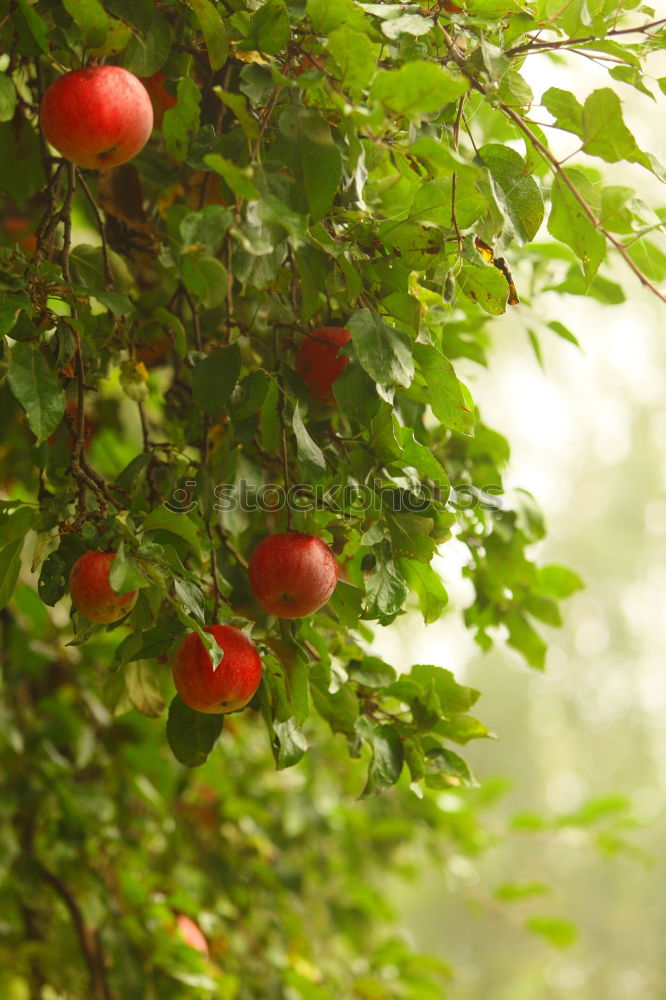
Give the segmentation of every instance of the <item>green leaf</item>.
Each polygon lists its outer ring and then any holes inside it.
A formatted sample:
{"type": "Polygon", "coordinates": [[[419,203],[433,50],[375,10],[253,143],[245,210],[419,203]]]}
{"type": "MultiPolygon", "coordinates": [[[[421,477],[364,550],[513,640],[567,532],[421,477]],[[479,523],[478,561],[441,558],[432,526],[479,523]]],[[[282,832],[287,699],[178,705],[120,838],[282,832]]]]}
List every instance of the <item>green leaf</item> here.
{"type": "Polygon", "coordinates": [[[260,196],[259,192],[252,181],[253,171],[250,166],[240,167],[218,153],[209,153],[204,156],[204,162],[209,168],[222,177],[234,194],[241,198],[249,200],[257,200],[260,196]]]}
{"type": "Polygon", "coordinates": [[[322,451],[309,434],[302,420],[299,403],[297,402],[294,410],[292,424],[295,437],[299,468],[302,476],[306,482],[322,480],[326,473],[326,462],[322,451]]]}
{"type": "Polygon", "coordinates": [[[559,599],[565,599],[586,586],[580,576],[572,570],[566,567],[554,564],[550,564],[539,568],[538,573],[538,585],[540,590],[559,599]]]}
{"type": "Polygon", "coordinates": [[[365,587],[367,604],[366,617],[370,619],[376,619],[383,625],[389,624],[400,612],[408,592],[407,584],[396,573],[392,564],[384,561],[379,561],[375,569],[366,580],[365,587]]]}
{"type": "Polygon", "coordinates": [[[521,156],[508,146],[490,142],[478,149],[478,156],[488,170],[493,182],[493,189],[497,200],[504,210],[511,224],[518,243],[522,245],[534,239],[543,221],[544,209],[543,200],[537,184],[527,171],[527,165],[521,156]]]}
{"type": "Polygon", "coordinates": [[[552,945],[558,948],[563,949],[570,947],[576,942],[578,935],[577,927],[568,919],[544,916],[534,916],[526,921],[525,927],[532,932],[544,938],[552,945]]]}
{"type": "Polygon", "coordinates": [[[274,738],[272,746],[277,768],[279,770],[293,766],[299,762],[307,751],[307,741],[302,731],[297,725],[293,718],[283,722],[276,721],[273,725],[274,738]]]}
{"type": "Polygon", "coordinates": [[[377,393],[375,383],[358,363],[350,362],[340,376],[335,379],[332,389],[334,397],[345,414],[352,419],[364,424],[369,424],[380,408],[380,400],[377,393]]]}
{"type": "MultiPolygon", "coordinates": [[[[438,225],[448,230],[452,224],[452,179],[448,176],[433,179],[420,185],[411,204],[409,215],[409,219],[438,225]]],[[[464,230],[472,226],[476,220],[486,213],[488,208],[486,200],[477,187],[473,175],[469,171],[457,177],[456,190],[456,219],[459,227],[464,230]]]]}
{"type": "Polygon", "coordinates": [[[167,738],[173,754],[180,763],[188,767],[200,766],[206,761],[222,730],[224,719],[223,714],[210,714],[197,712],[182,702],[177,694],[170,705],[166,728],[167,738]]]}
{"type": "Polygon", "coordinates": [[[125,593],[134,589],[148,586],[149,583],[140,571],[136,562],[132,556],[126,552],[124,542],[120,542],[109,575],[109,581],[112,589],[117,593],[125,593]]]}
{"type": "Polygon", "coordinates": [[[396,384],[409,387],[414,374],[414,365],[412,357],[411,343],[408,336],[383,322],[381,318],[368,309],[363,309],[353,314],[347,324],[352,337],[356,356],[359,362],[371,378],[382,386],[389,387],[396,384]]]}
{"type": "Polygon", "coordinates": [[[434,747],[425,752],[425,782],[427,787],[434,788],[444,788],[462,786],[468,788],[478,788],[478,783],[464,760],[457,753],[441,747],[434,747]]]}
{"type": "Polygon", "coordinates": [[[27,0],[17,0],[17,19],[20,23],[22,19],[29,34],[36,44],[37,52],[49,53],[49,28],[44,20],[41,16],[27,0]]]}
{"type": "Polygon", "coordinates": [[[445,426],[466,435],[472,435],[475,418],[465,391],[456,376],[452,364],[433,345],[416,343],[413,348],[414,359],[425,377],[427,385],[427,398],[437,419],[445,426]]]}
{"type": "Polygon", "coordinates": [[[462,75],[456,75],[435,63],[417,59],[403,65],[399,70],[380,70],[371,87],[371,98],[379,102],[387,109],[414,119],[422,113],[435,112],[441,110],[443,106],[456,100],[468,91],[470,84],[462,75]]]}
{"type": "Polygon", "coordinates": [[[429,535],[434,526],[434,521],[430,518],[421,516],[415,513],[408,512],[395,514],[385,514],[391,540],[391,546],[394,557],[405,557],[429,563],[435,551],[435,540],[429,535]]]}
{"type": "Polygon", "coordinates": [[[0,551],[0,611],[9,603],[17,583],[21,564],[21,556],[24,543],[24,536],[3,547],[0,551]]]}
{"type": "Polygon", "coordinates": [[[368,22],[365,14],[358,5],[351,0],[307,0],[307,12],[315,32],[327,37],[335,28],[344,25],[363,32],[368,30],[368,22]]]}
{"type": "Polygon", "coordinates": [[[560,337],[576,346],[580,347],[579,341],[571,331],[561,323],[558,321],[552,321],[547,324],[548,328],[552,330],[560,337]]]}
{"type": "Polygon", "coordinates": [[[294,107],[286,110],[281,114],[279,121],[280,132],[293,144],[293,152],[301,172],[306,196],[312,218],[315,222],[322,218],[330,206],[337,191],[342,177],[342,157],[340,151],[333,141],[329,126],[321,116],[311,109],[294,107]]]}
{"type": "Polygon", "coordinates": [[[340,579],[327,605],[338,617],[341,623],[348,627],[356,627],[362,612],[364,594],[363,590],[340,579]]]}
{"type": "Polygon", "coordinates": [[[262,406],[267,395],[270,383],[268,377],[264,371],[258,370],[247,375],[237,384],[232,393],[229,402],[229,408],[234,420],[245,420],[255,414],[262,406]]]}
{"type": "Polygon", "coordinates": [[[357,732],[372,747],[372,755],[366,785],[361,795],[362,799],[379,793],[397,782],[401,774],[404,761],[404,751],[402,742],[399,735],[393,726],[387,725],[378,726],[372,723],[366,717],[361,717],[356,723],[355,728],[357,732]]]}
{"type": "Polygon", "coordinates": [[[195,365],[192,375],[192,383],[194,400],[201,409],[211,417],[219,417],[225,414],[233,390],[238,380],[241,367],[241,355],[237,343],[214,351],[195,365]]]}
{"type": "Polygon", "coordinates": [[[494,894],[495,898],[501,902],[512,903],[522,901],[546,894],[551,891],[549,886],[541,882],[526,882],[524,883],[504,883],[500,885],[495,889],[494,894]]]}
{"type": "Polygon", "coordinates": [[[133,36],[123,54],[123,67],[139,77],[150,77],[163,67],[168,57],[171,46],[171,34],[168,22],[161,14],[157,13],[152,16],[147,28],[140,28],[133,36]]]}
{"type": "Polygon", "coordinates": [[[161,681],[164,673],[161,665],[134,660],[128,664],[124,672],[124,676],[127,694],[134,708],[143,715],[150,718],[156,718],[161,716],[166,706],[166,701],[162,689],[161,681]]]}
{"type": "MultiPolygon", "coordinates": [[[[582,263],[587,286],[591,283],[606,253],[605,239],[595,226],[560,174],[557,173],[551,191],[552,206],[548,222],[548,230],[553,236],[571,248],[582,263]]],[[[591,185],[583,173],[573,169],[565,169],[565,174],[584,199],[588,205],[593,204],[596,197],[591,185]]]]}
{"type": "Polygon", "coordinates": [[[348,672],[350,677],[363,686],[373,689],[385,688],[396,680],[396,674],[394,668],[377,657],[371,656],[366,656],[361,660],[351,660],[348,665],[348,672]]]}
{"type": "Polygon", "coordinates": [[[106,12],[99,0],[62,0],[63,6],[79,28],[81,32],[84,46],[88,48],[96,48],[103,44],[111,27],[112,20],[106,12]]]}
{"type": "Polygon", "coordinates": [[[0,291],[0,336],[11,332],[14,328],[23,311],[31,311],[31,302],[29,296],[24,291],[0,291]]]}
{"type": "Polygon", "coordinates": [[[185,252],[193,248],[198,249],[203,248],[209,255],[215,255],[223,242],[226,233],[233,221],[233,215],[230,210],[219,205],[209,205],[198,211],[188,213],[180,222],[179,230],[185,252]]]}
{"type": "Polygon", "coordinates": [[[483,310],[491,315],[502,315],[506,310],[509,292],[509,287],[506,277],[499,269],[481,262],[474,262],[464,261],[461,268],[456,277],[457,282],[460,288],[467,297],[478,304],[483,310]]]}
{"type": "Polygon", "coordinates": [[[146,518],[143,523],[143,532],[154,531],[167,531],[184,539],[195,555],[200,556],[200,543],[197,529],[186,513],[176,513],[163,506],[154,509],[146,518]]]}
{"type": "Polygon", "coordinates": [[[56,429],[62,419],[66,404],[66,395],[47,363],[39,348],[28,344],[17,343],[13,346],[8,381],[13,394],[26,412],[29,426],[39,443],[43,441],[56,429]]]}
{"type": "Polygon", "coordinates": [[[378,46],[372,43],[365,34],[352,29],[349,25],[345,24],[330,33],[326,43],[328,49],[340,69],[343,84],[356,93],[367,86],[375,72],[378,46]]]}
{"type": "Polygon", "coordinates": [[[191,581],[174,577],[174,588],[177,598],[187,613],[202,625],[206,625],[206,617],[204,596],[199,586],[191,581]]]}
{"type": "Polygon", "coordinates": [[[259,126],[257,122],[250,114],[247,107],[247,100],[242,94],[238,94],[226,91],[219,87],[214,87],[214,92],[216,95],[225,106],[230,108],[241,126],[245,134],[250,141],[255,141],[259,134],[259,126]]]}
{"type": "Polygon", "coordinates": [[[282,671],[281,679],[284,683],[286,695],[286,701],[279,711],[278,715],[283,721],[292,717],[299,726],[308,718],[310,710],[309,693],[309,674],[307,657],[302,648],[295,642],[289,639],[268,637],[264,640],[264,644],[269,647],[278,658],[282,671]]]}
{"type": "Polygon", "coordinates": [[[655,159],[640,150],[633,135],[629,130],[623,120],[621,103],[616,93],[608,87],[594,91],[586,100],[583,109],[583,151],[612,163],[624,160],[640,164],[663,179],[663,170],[655,159]]]}
{"type": "Polygon", "coordinates": [[[17,99],[16,91],[12,80],[4,73],[0,73],[0,122],[4,122],[11,121],[14,115],[17,99]]]}
{"type": "Polygon", "coordinates": [[[228,277],[226,269],[220,260],[211,256],[194,253],[185,255],[181,260],[181,271],[184,285],[199,301],[202,306],[209,309],[218,308],[225,300],[227,295],[228,277]]]}
{"type": "Polygon", "coordinates": [[[432,19],[415,14],[404,14],[398,17],[383,21],[381,28],[384,35],[391,40],[397,40],[402,34],[406,34],[417,37],[427,34],[433,29],[434,23],[432,19]]]}
{"type": "Polygon", "coordinates": [[[199,128],[201,92],[199,87],[191,78],[184,76],[179,80],[177,88],[177,102],[175,106],[166,110],[163,120],[162,131],[165,140],[168,154],[178,161],[183,161],[187,155],[191,139],[199,128]]]}
{"type": "Polygon", "coordinates": [[[239,45],[239,49],[247,51],[257,51],[269,54],[276,54],[282,51],[288,44],[291,32],[288,14],[284,0],[270,0],[252,15],[249,24],[249,29],[244,41],[239,45]]]}
{"type": "Polygon", "coordinates": [[[542,103],[555,120],[556,127],[573,133],[578,136],[583,136],[583,108],[571,92],[554,87],[549,89],[542,95],[542,103]]]}
{"type": "Polygon", "coordinates": [[[423,562],[405,558],[399,558],[398,564],[401,574],[410,588],[418,595],[419,607],[426,624],[431,624],[439,619],[444,608],[448,602],[448,594],[439,576],[431,566],[423,562]]]}
{"type": "Polygon", "coordinates": [[[545,669],[545,659],[547,647],[543,639],[532,627],[525,616],[518,611],[510,611],[504,618],[504,623],[507,627],[509,633],[508,644],[522,655],[530,667],[540,670],[545,669]]]}
{"type": "Polygon", "coordinates": [[[229,41],[226,27],[218,11],[211,0],[188,0],[191,7],[198,21],[206,43],[211,69],[215,71],[220,69],[226,61],[229,53],[229,41]]]}

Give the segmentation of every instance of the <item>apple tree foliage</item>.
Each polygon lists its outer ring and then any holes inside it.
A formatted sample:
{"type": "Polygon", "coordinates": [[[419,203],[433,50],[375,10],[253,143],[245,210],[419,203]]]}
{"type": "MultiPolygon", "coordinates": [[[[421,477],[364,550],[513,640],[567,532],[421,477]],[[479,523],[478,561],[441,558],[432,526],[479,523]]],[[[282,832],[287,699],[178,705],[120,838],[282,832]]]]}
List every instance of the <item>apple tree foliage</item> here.
{"type": "Polygon", "coordinates": [[[582,584],[566,567],[537,565],[529,549],[545,534],[538,507],[528,494],[503,495],[502,478],[510,446],[483,418],[459,373],[488,363],[494,317],[510,312],[538,354],[542,337],[576,338],[566,325],[566,295],[591,295],[610,306],[625,299],[637,279],[658,296],[666,270],[661,213],[629,187],[604,180],[604,164],[630,163],[662,180],[664,167],[636,141],[624,119],[617,85],[635,90],[648,109],[666,86],[645,68],[664,45],[663,21],[639,0],[463,0],[452,2],[366,3],[342,0],[0,0],[0,411],[2,418],[0,528],[0,657],[2,668],[0,867],[0,983],[4,997],[177,998],[426,1000],[442,997],[447,970],[392,936],[381,880],[408,842],[430,856],[477,852],[486,841],[474,808],[482,798],[460,748],[489,731],[471,712],[479,694],[455,680],[444,648],[434,648],[431,663],[390,665],[373,653],[373,634],[410,610],[429,625],[443,616],[448,597],[433,561],[455,538],[473,598],[461,614],[483,650],[504,639],[535,669],[545,666],[544,627],[560,624],[559,602],[582,584]],[[106,172],[78,171],[47,147],[38,128],[39,98],[55,76],[93,61],[119,64],[141,78],[157,78],[157,129],[136,160],[106,172]],[[249,710],[226,717],[196,714],[175,698],[168,661],[181,636],[216,620],[249,630],[264,659],[263,683],[249,710]],[[329,604],[308,619],[281,623],[265,616],[247,587],[247,559],[262,536],[292,528],[322,537],[340,560],[341,579],[329,604]],[[66,581],[73,562],[89,548],[115,549],[114,590],[140,589],[138,604],[122,623],[104,628],[70,614],[66,581]],[[314,400],[294,369],[297,343],[320,325],[345,325],[352,334],[332,408],[314,400]],[[566,54],[593,62],[609,77],[583,101],[554,85],[535,96],[522,71],[536,54],[557,60],[566,54]],[[210,941],[207,960],[175,932],[179,912],[196,919],[210,941]],[[539,296],[549,289],[562,295],[562,319],[544,321],[539,296]],[[558,131],[571,135],[573,154],[561,163],[548,143],[558,131]],[[616,257],[627,271],[627,291],[605,269],[616,257]]]}

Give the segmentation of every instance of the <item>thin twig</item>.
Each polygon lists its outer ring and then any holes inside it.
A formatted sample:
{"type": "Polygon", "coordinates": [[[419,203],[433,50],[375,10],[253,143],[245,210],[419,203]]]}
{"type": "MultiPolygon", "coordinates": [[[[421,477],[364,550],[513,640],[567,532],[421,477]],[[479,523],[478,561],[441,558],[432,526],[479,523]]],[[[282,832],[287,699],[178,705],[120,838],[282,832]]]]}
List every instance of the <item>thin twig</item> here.
{"type": "Polygon", "coordinates": [[[100,234],[103,264],[106,281],[109,286],[113,286],[113,275],[110,266],[105,230],[105,226],[98,207],[83,175],[79,170],[78,175],[78,179],[82,189],[94,213],[100,234]]]}
{"type": "Polygon", "coordinates": [[[187,301],[191,311],[195,337],[196,350],[203,351],[203,345],[201,329],[198,309],[192,295],[186,286],[182,285],[182,291],[187,301]]]}
{"type": "Polygon", "coordinates": [[[91,996],[92,1000],[112,1000],[108,982],[106,976],[104,957],[98,938],[94,930],[86,924],[82,911],[70,890],[60,878],[48,869],[38,860],[34,859],[37,866],[44,880],[49,883],[63,901],[69,913],[78,938],[89,973],[92,990],[91,996]]]}
{"type": "MultiPolygon", "coordinates": [[[[457,172],[455,170],[452,175],[451,202],[451,216],[452,226],[456,236],[458,247],[458,255],[461,256],[463,245],[463,238],[459,228],[456,213],[457,172]]],[[[465,98],[464,94],[459,100],[458,107],[453,129],[453,141],[454,151],[458,153],[460,125],[463,113],[465,98]]]]}
{"type": "Polygon", "coordinates": [[[666,19],[661,19],[636,27],[611,30],[602,35],[593,35],[580,38],[570,38],[557,41],[540,41],[532,38],[529,42],[514,47],[505,51],[503,55],[512,56],[527,52],[533,52],[551,49],[567,48],[573,46],[604,39],[611,36],[617,36],[634,33],[639,34],[649,34],[649,29],[660,27],[666,23],[666,19]]]}

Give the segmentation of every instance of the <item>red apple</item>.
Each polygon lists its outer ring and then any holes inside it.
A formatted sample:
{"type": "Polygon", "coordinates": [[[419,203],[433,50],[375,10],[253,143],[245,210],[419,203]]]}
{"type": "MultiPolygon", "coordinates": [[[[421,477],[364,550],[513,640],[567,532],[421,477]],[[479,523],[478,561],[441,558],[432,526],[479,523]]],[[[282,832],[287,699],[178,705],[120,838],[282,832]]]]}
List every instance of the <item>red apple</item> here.
{"type": "Polygon", "coordinates": [[[41,102],[40,123],[46,139],[67,159],[82,167],[91,168],[109,168],[132,159],[148,141],[153,127],[153,110],[148,92],[139,79],[121,67],[108,65],[88,67],[70,72],[56,79],[47,90],[41,102]]]}
{"type": "Polygon", "coordinates": [[[172,670],[174,683],[182,701],[196,711],[211,714],[227,713],[243,707],[249,702],[259,686],[262,670],[261,660],[253,642],[237,628],[221,625],[212,625],[204,628],[205,632],[212,634],[225,654],[218,666],[214,669],[212,660],[197,633],[190,633],[180,644],[175,653],[172,670]]]}
{"type": "Polygon", "coordinates": [[[325,604],[332,594],[338,579],[337,563],[331,551],[320,538],[299,532],[289,531],[265,537],[259,544],[250,558],[248,570],[250,585],[255,596],[267,612],[282,618],[300,618],[311,614],[325,604]]]}
{"type": "Polygon", "coordinates": [[[69,578],[69,589],[73,605],[79,613],[92,622],[107,624],[121,619],[132,609],[139,593],[135,590],[124,593],[116,593],[111,587],[109,579],[110,570],[115,558],[115,553],[109,552],[89,551],[79,558],[72,567],[69,578]]]}
{"type": "Polygon", "coordinates": [[[295,368],[312,394],[323,403],[329,405],[333,403],[332,386],[335,379],[344,371],[349,359],[343,356],[338,356],[338,349],[351,339],[351,334],[346,328],[330,327],[321,327],[302,339],[297,351],[295,368]]]}
{"type": "Polygon", "coordinates": [[[197,924],[190,918],[184,914],[177,915],[177,925],[180,935],[185,943],[199,952],[206,957],[208,957],[209,951],[207,941],[197,924]]]}
{"type": "Polygon", "coordinates": [[[154,121],[154,128],[161,129],[164,113],[169,109],[175,106],[178,99],[165,88],[165,76],[163,72],[159,71],[148,77],[140,79],[149,95],[153,109],[154,121]]]}

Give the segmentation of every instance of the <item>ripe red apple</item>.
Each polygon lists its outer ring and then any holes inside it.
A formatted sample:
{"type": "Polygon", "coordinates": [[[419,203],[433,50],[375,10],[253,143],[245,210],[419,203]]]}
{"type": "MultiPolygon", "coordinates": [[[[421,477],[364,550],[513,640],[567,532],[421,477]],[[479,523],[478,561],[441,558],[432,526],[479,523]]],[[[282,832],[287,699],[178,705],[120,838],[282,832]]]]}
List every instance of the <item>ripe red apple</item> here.
{"type": "Polygon", "coordinates": [[[172,670],[174,683],[182,701],[196,711],[211,714],[227,713],[243,707],[249,702],[259,686],[262,670],[261,660],[253,642],[237,628],[221,625],[212,625],[204,628],[205,632],[212,634],[225,654],[218,666],[214,669],[212,660],[197,633],[191,633],[179,644],[174,657],[172,670]]]}
{"type": "Polygon", "coordinates": [[[311,614],[325,604],[332,594],[338,580],[338,567],[332,552],[319,537],[293,531],[267,536],[259,543],[249,562],[248,572],[251,589],[257,599],[268,612],[282,618],[300,618],[311,614]]]}
{"type": "Polygon", "coordinates": [[[165,88],[165,76],[163,72],[159,71],[148,77],[140,79],[149,95],[153,109],[154,121],[154,128],[161,129],[164,113],[169,109],[175,106],[178,99],[165,88]]]}
{"type": "Polygon", "coordinates": [[[338,356],[338,349],[351,339],[351,334],[346,328],[330,327],[320,327],[311,334],[303,338],[297,350],[295,368],[312,394],[323,403],[329,405],[333,403],[332,386],[334,381],[344,370],[350,360],[343,356],[338,356]]]}
{"type": "Polygon", "coordinates": [[[209,954],[207,940],[198,926],[191,918],[182,913],[177,915],[177,925],[180,935],[186,944],[198,951],[206,958],[209,954]]]}
{"type": "Polygon", "coordinates": [[[69,578],[69,589],[73,605],[79,613],[92,622],[107,624],[121,619],[132,609],[137,599],[138,591],[134,590],[124,593],[116,593],[111,587],[109,579],[110,570],[115,558],[115,553],[109,552],[89,551],[79,558],[72,567],[69,578]]]}
{"type": "Polygon", "coordinates": [[[47,90],[41,102],[40,123],[46,139],[67,159],[82,167],[91,168],[109,168],[132,159],[148,141],[153,127],[153,110],[148,92],[139,79],[121,67],[108,65],[88,67],[70,72],[56,79],[47,90]]]}

